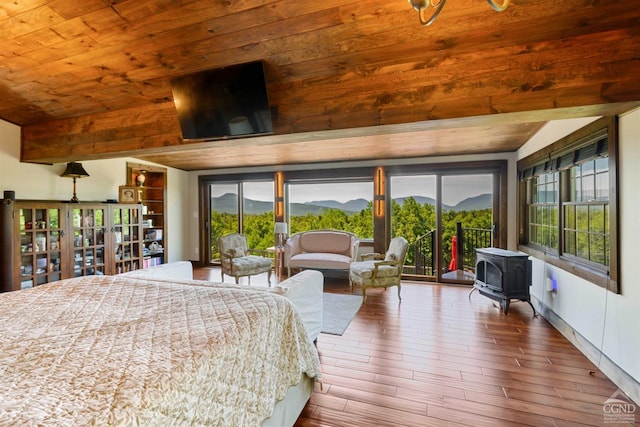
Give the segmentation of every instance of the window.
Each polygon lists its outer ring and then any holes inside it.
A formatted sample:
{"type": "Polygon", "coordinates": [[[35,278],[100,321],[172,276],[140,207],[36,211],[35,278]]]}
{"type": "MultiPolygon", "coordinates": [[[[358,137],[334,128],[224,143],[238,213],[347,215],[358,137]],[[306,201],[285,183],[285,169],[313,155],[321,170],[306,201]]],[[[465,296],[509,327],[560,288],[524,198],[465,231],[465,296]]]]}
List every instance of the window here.
{"type": "Polygon", "coordinates": [[[563,208],[565,221],[564,228],[564,252],[584,260],[600,265],[608,267],[610,263],[608,216],[609,218],[609,190],[608,186],[609,174],[608,157],[601,157],[570,168],[568,175],[570,189],[567,201],[563,203],[563,208]]]}
{"type": "Polygon", "coordinates": [[[559,174],[556,172],[552,173],[546,173],[535,177],[527,181],[528,191],[529,232],[529,239],[530,243],[553,250],[557,253],[558,247],[558,222],[559,182],[559,174]]]}
{"type": "Polygon", "coordinates": [[[241,233],[246,235],[249,248],[255,251],[265,251],[274,244],[274,183],[272,175],[259,175],[254,176],[229,176],[201,179],[201,191],[203,191],[204,210],[203,214],[206,219],[203,236],[206,238],[202,245],[202,249],[208,263],[217,263],[219,256],[217,242],[219,237],[231,233],[241,233]]]}
{"type": "Polygon", "coordinates": [[[361,239],[373,239],[373,181],[370,176],[367,181],[358,181],[342,179],[309,181],[288,183],[288,206],[290,229],[290,234],[315,229],[335,229],[348,231],[353,233],[361,239]]]}
{"type": "Polygon", "coordinates": [[[616,122],[614,118],[603,118],[551,145],[544,150],[518,162],[520,189],[524,194],[520,220],[520,243],[524,251],[541,258],[613,291],[619,292],[617,277],[617,226],[615,205],[617,186],[616,167],[616,122]]]}

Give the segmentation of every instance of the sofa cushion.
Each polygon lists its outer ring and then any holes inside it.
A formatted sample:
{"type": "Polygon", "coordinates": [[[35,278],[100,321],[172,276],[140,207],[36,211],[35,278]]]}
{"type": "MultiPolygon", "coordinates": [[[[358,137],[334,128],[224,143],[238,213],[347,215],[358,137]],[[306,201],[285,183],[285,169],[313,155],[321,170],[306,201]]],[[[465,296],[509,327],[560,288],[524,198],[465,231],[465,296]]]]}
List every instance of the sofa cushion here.
{"type": "Polygon", "coordinates": [[[289,260],[289,267],[294,268],[300,267],[323,270],[324,269],[348,269],[352,260],[351,257],[339,254],[331,253],[325,253],[317,252],[315,253],[302,253],[292,256],[289,260]]]}
{"type": "Polygon", "coordinates": [[[232,273],[238,273],[242,275],[249,274],[257,274],[265,271],[265,268],[270,269],[272,265],[272,260],[269,258],[252,255],[238,257],[233,259],[232,273]]]}
{"type": "Polygon", "coordinates": [[[351,248],[351,236],[345,233],[326,231],[322,231],[320,232],[307,232],[300,236],[300,247],[304,252],[321,253],[350,254],[351,248]]]}
{"type": "MultiPolygon", "coordinates": [[[[350,267],[351,274],[354,274],[361,277],[365,279],[370,279],[372,276],[376,261],[369,261],[353,262],[350,267]]],[[[378,269],[377,278],[389,277],[398,277],[398,267],[394,265],[381,265],[378,269]]]]}

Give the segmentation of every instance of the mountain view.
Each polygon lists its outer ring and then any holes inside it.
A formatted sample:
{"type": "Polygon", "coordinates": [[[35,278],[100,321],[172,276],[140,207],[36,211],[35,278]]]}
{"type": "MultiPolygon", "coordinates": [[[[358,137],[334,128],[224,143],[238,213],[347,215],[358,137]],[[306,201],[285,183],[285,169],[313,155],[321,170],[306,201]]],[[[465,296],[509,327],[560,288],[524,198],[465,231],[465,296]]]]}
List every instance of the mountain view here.
{"type": "MultiPolygon", "coordinates": [[[[368,202],[364,199],[355,199],[345,202],[340,202],[333,200],[323,200],[300,203],[294,203],[290,204],[291,214],[295,216],[310,214],[316,215],[327,209],[337,209],[349,213],[354,213],[359,212],[367,207],[368,202]]],[[[454,206],[443,205],[443,210],[462,211],[469,211],[487,209],[492,207],[492,194],[484,194],[472,197],[463,200],[454,206]]],[[[228,193],[218,197],[212,198],[212,209],[221,213],[237,213],[237,195],[228,193]]],[[[248,199],[244,199],[245,214],[261,214],[273,210],[273,203],[248,199]]],[[[421,205],[428,204],[435,205],[435,200],[429,197],[413,196],[417,203],[421,205]]],[[[393,199],[402,206],[407,197],[393,199]]]]}

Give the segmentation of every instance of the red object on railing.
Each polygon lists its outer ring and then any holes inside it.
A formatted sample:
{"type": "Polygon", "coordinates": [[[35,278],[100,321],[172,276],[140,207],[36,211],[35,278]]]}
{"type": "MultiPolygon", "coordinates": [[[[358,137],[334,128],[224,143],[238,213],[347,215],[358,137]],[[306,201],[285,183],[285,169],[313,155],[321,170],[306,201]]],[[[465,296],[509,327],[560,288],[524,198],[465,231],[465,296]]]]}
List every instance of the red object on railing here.
{"type": "Polygon", "coordinates": [[[457,252],[457,236],[453,236],[452,239],[451,245],[452,251],[452,258],[449,265],[449,271],[452,271],[457,270],[457,258],[456,260],[457,252]]]}

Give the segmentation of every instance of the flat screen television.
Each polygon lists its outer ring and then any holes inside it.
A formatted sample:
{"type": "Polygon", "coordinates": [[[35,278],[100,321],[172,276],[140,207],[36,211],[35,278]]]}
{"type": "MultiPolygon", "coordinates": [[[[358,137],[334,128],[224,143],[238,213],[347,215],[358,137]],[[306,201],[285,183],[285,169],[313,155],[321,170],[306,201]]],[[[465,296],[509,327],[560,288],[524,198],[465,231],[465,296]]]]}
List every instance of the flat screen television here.
{"type": "Polygon", "coordinates": [[[253,136],[272,133],[273,129],[265,78],[263,63],[259,61],[204,71],[176,78],[171,80],[173,96],[183,137],[186,140],[209,140],[253,136]]]}

